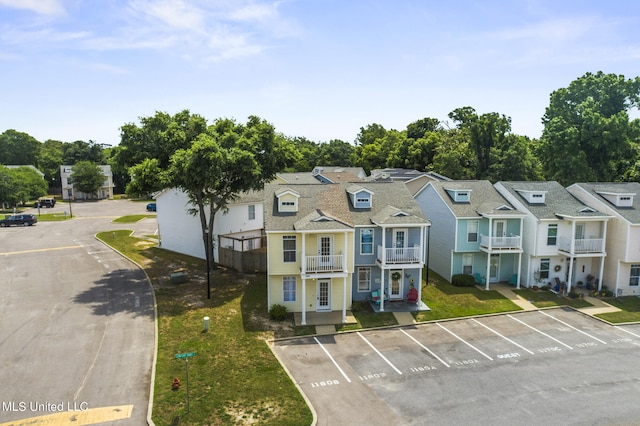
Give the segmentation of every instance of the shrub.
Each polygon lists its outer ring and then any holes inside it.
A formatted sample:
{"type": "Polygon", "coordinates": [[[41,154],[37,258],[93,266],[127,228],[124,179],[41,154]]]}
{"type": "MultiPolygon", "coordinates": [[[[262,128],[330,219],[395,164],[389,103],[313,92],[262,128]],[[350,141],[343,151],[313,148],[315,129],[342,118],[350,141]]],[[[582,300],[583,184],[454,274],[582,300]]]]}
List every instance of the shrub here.
{"type": "Polygon", "coordinates": [[[476,283],[474,278],[472,275],[464,274],[457,274],[452,276],[452,279],[451,284],[455,286],[462,287],[471,287],[475,286],[476,283]]]}
{"type": "Polygon", "coordinates": [[[279,304],[274,304],[269,311],[269,315],[271,319],[278,321],[282,321],[287,319],[289,315],[288,309],[284,306],[279,304]]]}

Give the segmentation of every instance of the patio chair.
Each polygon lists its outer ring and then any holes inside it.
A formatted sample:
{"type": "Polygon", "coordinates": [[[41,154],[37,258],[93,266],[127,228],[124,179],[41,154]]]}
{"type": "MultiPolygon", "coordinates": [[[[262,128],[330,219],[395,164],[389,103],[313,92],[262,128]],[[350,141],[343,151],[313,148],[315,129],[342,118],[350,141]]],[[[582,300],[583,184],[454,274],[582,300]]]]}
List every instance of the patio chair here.
{"type": "MultiPolygon", "coordinates": [[[[380,304],[380,292],[377,290],[371,292],[371,296],[372,300],[375,304],[380,304]]],[[[385,302],[389,300],[389,298],[385,293],[384,295],[384,300],[385,302]]]]}
{"type": "Polygon", "coordinates": [[[511,278],[509,279],[508,284],[510,285],[517,286],[518,278],[518,274],[513,274],[511,278]]]}
{"type": "Polygon", "coordinates": [[[566,284],[565,282],[561,282],[559,278],[557,277],[554,278],[555,286],[554,285],[556,293],[557,292],[564,291],[566,288],[566,284]]]}
{"type": "Polygon", "coordinates": [[[473,276],[477,285],[482,285],[484,284],[484,280],[480,274],[478,273],[474,273],[473,276]]]}
{"type": "Polygon", "coordinates": [[[416,288],[415,287],[411,287],[407,295],[407,300],[408,302],[417,303],[418,301],[418,292],[416,288]]]}

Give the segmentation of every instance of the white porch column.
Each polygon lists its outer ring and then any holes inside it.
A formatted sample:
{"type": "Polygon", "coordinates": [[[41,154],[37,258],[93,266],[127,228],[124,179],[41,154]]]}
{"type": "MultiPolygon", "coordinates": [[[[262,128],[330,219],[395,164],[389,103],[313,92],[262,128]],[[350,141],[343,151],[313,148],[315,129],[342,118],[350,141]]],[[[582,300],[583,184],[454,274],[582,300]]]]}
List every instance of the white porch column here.
{"type": "MultiPolygon", "coordinates": [[[[489,228],[488,232],[489,242],[488,248],[490,253],[492,250],[492,239],[493,235],[492,224],[492,219],[493,218],[489,217],[489,228]]],[[[489,280],[487,278],[487,284],[489,280]]],[[[479,233],[479,228],[478,231],[479,233]]]]}
{"type": "MultiPolygon", "coordinates": [[[[571,290],[573,277],[573,271],[574,257],[570,256],[568,276],[567,283],[567,292],[568,294],[571,290]]],[[[573,248],[573,239],[572,241],[572,250],[573,248]]]]}
{"type": "Polygon", "coordinates": [[[422,288],[422,268],[419,268],[418,273],[419,274],[418,279],[418,305],[419,307],[422,300],[421,296],[422,288]]]}
{"type": "Polygon", "coordinates": [[[306,235],[305,233],[301,234],[302,238],[301,251],[300,255],[301,259],[301,273],[306,275],[306,235]]]}
{"type": "MultiPolygon", "coordinates": [[[[604,256],[602,256],[600,262],[599,280],[598,283],[598,291],[601,291],[602,285],[603,276],[604,260],[605,260],[604,256]]],[[[616,288],[617,286],[618,281],[616,278],[616,288]]]]}
{"type": "Polygon", "coordinates": [[[301,325],[306,325],[306,277],[305,279],[303,275],[302,278],[302,289],[301,294],[302,292],[301,299],[302,312],[301,321],[301,325]]]}
{"type": "Polygon", "coordinates": [[[343,297],[342,318],[342,322],[346,324],[346,313],[347,293],[347,276],[343,277],[343,297]]]}
{"type": "Polygon", "coordinates": [[[380,312],[384,312],[384,298],[385,278],[385,274],[386,270],[382,269],[381,277],[381,281],[380,300],[380,312]]]}
{"type": "Polygon", "coordinates": [[[522,257],[522,253],[519,253],[518,256],[517,282],[517,284],[516,288],[518,289],[522,288],[520,287],[521,279],[521,275],[522,257]]]}
{"type": "MultiPolygon", "coordinates": [[[[490,268],[491,254],[489,253],[487,253],[487,260],[486,277],[485,279],[486,285],[485,289],[488,290],[490,289],[489,285],[490,277],[490,268]]],[[[488,244],[491,245],[491,242],[488,244]]]]}

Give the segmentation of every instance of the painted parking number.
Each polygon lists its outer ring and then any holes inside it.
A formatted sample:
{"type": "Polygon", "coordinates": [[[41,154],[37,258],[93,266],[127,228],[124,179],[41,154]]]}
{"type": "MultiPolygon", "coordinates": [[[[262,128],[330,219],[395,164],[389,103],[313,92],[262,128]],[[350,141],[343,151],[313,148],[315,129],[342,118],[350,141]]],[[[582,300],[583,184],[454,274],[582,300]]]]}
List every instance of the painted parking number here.
{"type": "Polygon", "coordinates": [[[312,388],[318,388],[325,387],[329,386],[336,385],[340,384],[339,380],[326,380],[328,381],[312,382],[310,383],[312,388]]]}

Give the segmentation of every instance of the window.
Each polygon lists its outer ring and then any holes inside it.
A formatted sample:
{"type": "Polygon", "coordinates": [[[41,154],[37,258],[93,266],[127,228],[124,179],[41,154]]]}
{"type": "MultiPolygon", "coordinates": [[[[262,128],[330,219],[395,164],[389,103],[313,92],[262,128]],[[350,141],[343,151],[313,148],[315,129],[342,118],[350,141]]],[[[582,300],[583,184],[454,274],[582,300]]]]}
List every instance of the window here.
{"type": "Polygon", "coordinates": [[[549,224],[548,226],[547,245],[551,246],[555,246],[557,243],[557,237],[558,225],[556,224],[549,224]]]}
{"type": "Polygon", "coordinates": [[[284,276],[283,279],[283,302],[296,302],[296,278],[292,276],[284,276]]]}
{"type": "Polygon", "coordinates": [[[358,292],[366,292],[370,291],[370,287],[371,269],[370,267],[358,267],[358,292]]]}
{"type": "Polygon", "coordinates": [[[283,236],[283,262],[296,262],[296,236],[283,236]]]}
{"type": "Polygon", "coordinates": [[[254,220],[255,218],[255,205],[249,205],[248,208],[248,219],[250,220],[254,220]]]}
{"type": "Polygon", "coordinates": [[[469,275],[473,273],[473,254],[463,254],[462,261],[463,265],[462,266],[462,273],[465,274],[469,274],[469,275]]]}
{"type": "Polygon", "coordinates": [[[550,259],[548,258],[542,258],[540,262],[539,277],[541,280],[544,279],[549,279],[550,263],[550,259]]]}
{"type": "Polygon", "coordinates": [[[360,235],[361,240],[360,251],[361,254],[373,254],[373,229],[362,229],[360,235]]]}
{"type": "Polygon", "coordinates": [[[629,285],[632,286],[637,286],[639,285],[640,277],[640,264],[632,264],[630,268],[630,276],[629,285]]]}
{"type": "Polygon", "coordinates": [[[477,242],[478,240],[478,228],[479,224],[477,220],[472,220],[474,221],[468,221],[467,228],[467,241],[470,242],[477,242]]]}

